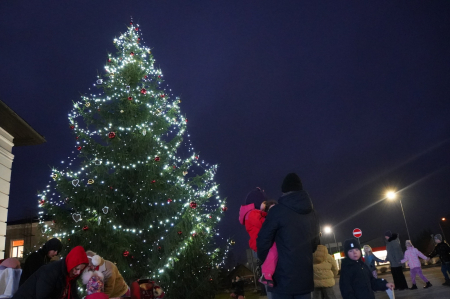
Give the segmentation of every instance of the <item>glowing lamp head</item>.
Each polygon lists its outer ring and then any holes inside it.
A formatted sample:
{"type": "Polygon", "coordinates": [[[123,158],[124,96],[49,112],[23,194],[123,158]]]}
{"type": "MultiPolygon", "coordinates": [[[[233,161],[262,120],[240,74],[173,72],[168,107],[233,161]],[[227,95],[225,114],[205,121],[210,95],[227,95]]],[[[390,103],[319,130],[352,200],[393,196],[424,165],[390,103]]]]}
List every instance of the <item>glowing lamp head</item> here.
{"type": "Polygon", "coordinates": [[[443,218],[440,220],[445,221],[446,221],[446,218],[443,218]]]}
{"type": "Polygon", "coordinates": [[[324,233],[328,234],[332,232],[332,231],[331,227],[327,226],[325,227],[324,228],[324,233]]]}
{"type": "Polygon", "coordinates": [[[391,200],[395,199],[397,196],[396,192],[392,191],[388,191],[386,194],[386,197],[391,200]]]}

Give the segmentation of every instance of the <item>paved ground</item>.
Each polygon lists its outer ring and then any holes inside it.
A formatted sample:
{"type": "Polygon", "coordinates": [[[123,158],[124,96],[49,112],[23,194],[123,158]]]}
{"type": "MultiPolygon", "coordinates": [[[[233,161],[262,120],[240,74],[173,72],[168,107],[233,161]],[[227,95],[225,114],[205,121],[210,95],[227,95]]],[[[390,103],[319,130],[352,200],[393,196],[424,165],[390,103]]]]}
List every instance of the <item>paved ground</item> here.
{"type": "MultiPolygon", "coordinates": [[[[444,279],[439,267],[424,268],[422,273],[426,276],[433,286],[427,289],[423,289],[424,282],[417,276],[416,279],[418,290],[413,290],[395,291],[395,298],[397,299],[401,298],[416,299],[450,299],[450,286],[442,286],[444,279]]],[[[339,278],[337,278],[334,288],[337,299],[342,299],[339,289],[339,278]]],[[[376,299],[389,298],[385,292],[376,292],[376,299]]],[[[387,280],[391,283],[393,280],[391,274],[387,274],[378,276],[387,280]]],[[[411,287],[411,283],[410,272],[406,271],[404,273],[408,283],[408,286],[411,287]]],[[[266,298],[268,297],[260,297],[260,299],[266,298]]]]}

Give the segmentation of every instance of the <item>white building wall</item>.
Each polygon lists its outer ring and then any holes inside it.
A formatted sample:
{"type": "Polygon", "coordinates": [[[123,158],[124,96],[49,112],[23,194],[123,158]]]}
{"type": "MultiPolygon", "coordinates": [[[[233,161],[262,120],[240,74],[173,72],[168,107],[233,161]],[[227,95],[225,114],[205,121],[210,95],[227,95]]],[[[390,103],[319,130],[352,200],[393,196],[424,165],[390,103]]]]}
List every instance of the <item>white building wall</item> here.
{"type": "Polygon", "coordinates": [[[4,259],[5,252],[6,224],[8,212],[9,198],[10,187],[11,173],[12,164],[14,157],[12,153],[13,143],[13,138],[10,134],[0,127],[0,259],[4,259]]]}

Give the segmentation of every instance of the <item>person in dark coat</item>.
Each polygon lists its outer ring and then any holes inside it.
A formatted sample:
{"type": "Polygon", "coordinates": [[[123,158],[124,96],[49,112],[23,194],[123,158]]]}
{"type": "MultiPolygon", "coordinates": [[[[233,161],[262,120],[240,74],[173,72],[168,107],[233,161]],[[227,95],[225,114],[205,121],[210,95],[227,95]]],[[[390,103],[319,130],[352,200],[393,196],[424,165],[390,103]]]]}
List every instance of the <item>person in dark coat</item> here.
{"type": "Polygon", "coordinates": [[[77,279],[79,278],[80,274],[89,263],[85,250],[81,246],[77,246],[71,250],[66,257],[58,261],[49,264],[42,267],[31,276],[19,289],[12,298],[15,299],[78,299],[79,297],[77,291],[77,279]]]}
{"type": "Polygon", "coordinates": [[[432,258],[438,255],[440,259],[441,263],[441,271],[444,275],[445,281],[442,285],[450,286],[450,281],[449,277],[447,273],[448,271],[450,274],[450,247],[448,243],[447,242],[442,240],[442,237],[439,233],[434,236],[434,240],[436,244],[434,250],[427,256],[431,258],[432,258]]]}
{"type": "Polygon", "coordinates": [[[37,251],[30,254],[25,261],[25,262],[20,280],[19,285],[20,286],[35,272],[41,267],[49,263],[52,258],[60,253],[62,246],[61,242],[56,238],[52,238],[45,243],[42,248],[37,251]]]}
{"type": "Polygon", "coordinates": [[[361,249],[359,243],[356,239],[352,238],[345,241],[344,246],[344,251],[346,258],[342,260],[341,272],[340,277],[339,285],[341,293],[343,299],[375,299],[374,291],[383,291],[394,288],[394,283],[389,283],[383,279],[374,278],[368,266],[363,261],[361,257],[361,249]]]}
{"type": "Polygon", "coordinates": [[[282,186],[282,190],[283,194],[278,201],[279,203],[271,208],[262,226],[257,238],[257,250],[258,258],[262,261],[266,260],[269,250],[275,242],[278,248],[278,262],[273,276],[274,280],[274,286],[272,290],[274,299],[295,299],[311,298],[311,293],[314,289],[313,270],[313,254],[319,244],[319,223],[310,198],[307,192],[303,190],[301,181],[297,174],[291,173],[285,177],[282,186]]]}
{"type": "Polygon", "coordinates": [[[403,272],[403,267],[401,261],[404,256],[397,233],[393,233],[389,230],[385,232],[386,245],[386,249],[387,253],[386,260],[390,263],[391,271],[396,289],[401,290],[409,289],[403,272]]]}
{"type": "Polygon", "coordinates": [[[231,297],[238,299],[244,299],[245,297],[244,286],[244,282],[241,278],[240,276],[236,275],[235,279],[232,280],[232,286],[234,289],[233,294],[232,292],[231,297]]]}

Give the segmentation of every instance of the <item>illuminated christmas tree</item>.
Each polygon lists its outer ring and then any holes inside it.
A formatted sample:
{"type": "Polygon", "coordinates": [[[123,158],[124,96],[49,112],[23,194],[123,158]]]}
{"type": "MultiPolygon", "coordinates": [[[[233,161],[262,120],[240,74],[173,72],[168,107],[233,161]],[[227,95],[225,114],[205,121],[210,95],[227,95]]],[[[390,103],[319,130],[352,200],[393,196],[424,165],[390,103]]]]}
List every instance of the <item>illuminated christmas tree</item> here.
{"type": "Polygon", "coordinates": [[[221,216],[226,210],[225,201],[219,197],[217,184],[213,180],[218,166],[205,164],[194,150],[187,138],[186,128],[188,119],[180,113],[180,98],[173,96],[167,87],[163,87],[162,71],[154,67],[154,59],[149,48],[143,45],[143,38],[139,27],[131,22],[127,32],[113,40],[117,50],[116,56],[109,53],[104,76],[98,76],[95,83],[98,91],[82,96],[69,115],[70,129],[74,135],[75,143],[74,157],[65,163],[65,169],[53,169],[51,182],[39,196],[39,204],[42,208],[41,221],[47,213],[54,221],[54,225],[41,225],[45,234],[60,238],[63,242],[65,252],[77,245],[96,252],[106,259],[116,263],[122,274],[128,282],[140,278],[149,278],[159,281],[166,292],[166,298],[206,298],[213,291],[216,275],[216,268],[221,259],[213,238],[218,234],[215,227],[221,216]]]}

